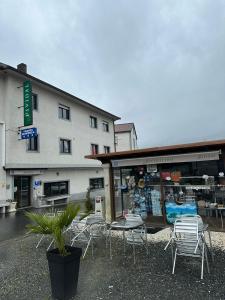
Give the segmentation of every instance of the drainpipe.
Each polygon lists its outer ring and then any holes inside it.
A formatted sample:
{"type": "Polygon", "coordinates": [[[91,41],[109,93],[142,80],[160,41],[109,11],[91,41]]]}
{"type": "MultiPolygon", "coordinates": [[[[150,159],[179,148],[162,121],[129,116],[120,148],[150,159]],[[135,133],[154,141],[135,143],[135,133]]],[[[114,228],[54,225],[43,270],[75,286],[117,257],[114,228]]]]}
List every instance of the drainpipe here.
{"type": "Polygon", "coordinates": [[[1,140],[2,148],[2,165],[3,169],[5,167],[6,159],[6,142],[5,127],[5,122],[1,121],[0,120],[0,125],[2,125],[2,142],[1,140]]]}

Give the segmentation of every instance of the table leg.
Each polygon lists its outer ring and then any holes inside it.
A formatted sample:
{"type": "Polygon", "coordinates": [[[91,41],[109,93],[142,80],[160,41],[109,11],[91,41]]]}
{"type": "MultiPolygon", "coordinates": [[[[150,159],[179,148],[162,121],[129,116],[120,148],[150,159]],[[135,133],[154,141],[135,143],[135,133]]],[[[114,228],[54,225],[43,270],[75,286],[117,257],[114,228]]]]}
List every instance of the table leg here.
{"type": "Polygon", "coordinates": [[[109,230],[109,238],[110,252],[110,259],[112,259],[112,255],[111,242],[111,227],[109,230]]]}
{"type": "Polygon", "coordinates": [[[221,220],[221,224],[223,229],[223,219],[222,210],[220,210],[221,220]]]}
{"type": "Polygon", "coordinates": [[[125,230],[123,228],[123,236],[124,250],[124,256],[125,254],[125,230]]]}

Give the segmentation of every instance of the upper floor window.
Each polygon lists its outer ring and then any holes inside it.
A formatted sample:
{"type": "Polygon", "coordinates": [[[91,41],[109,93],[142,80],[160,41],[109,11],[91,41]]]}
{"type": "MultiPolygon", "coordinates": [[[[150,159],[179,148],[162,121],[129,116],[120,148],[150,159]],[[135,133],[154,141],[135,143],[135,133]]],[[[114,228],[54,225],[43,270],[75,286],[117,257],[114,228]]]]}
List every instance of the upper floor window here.
{"type": "Polygon", "coordinates": [[[59,105],[58,110],[58,115],[60,119],[69,120],[70,120],[70,108],[66,106],[62,105],[59,105]]]}
{"type": "Polygon", "coordinates": [[[38,151],[39,143],[39,137],[38,135],[35,137],[31,138],[27,140],[27,150],[30,151],[38,151]]]}
{"type": "Polygon", "coordinates": [[[110,153],[110,147],[108,146],[104,146],[104,153],[110,153]]]}
{"type": "Polygon", "coordinates": [[[98,154],[99,152],[99,148],[97,144],[91,144],[91,154],[94,155],[98,154]]]}
{"type": "Polygon", "coordinates": [[[71,140],[65,139],[60,139],[60,153],[71,154],[71,140]]]}
{"type": "Polygon", "coordinates": [[[33,110],[36,110],[37,112],[38,108],[38,95],[33,93],[32,94],[32,102],[33,110]]]}
{"type": "Polygon", "coordinates": [[[105,121],[102,122],[103,130],[105,132],[109,132],[109,123],[105,121]]]}
{"type": "Polygon", "coordinates": [[[90,127],[93,128],[97,128],[97,118],[92,116],[90,116],[90,127]]]}

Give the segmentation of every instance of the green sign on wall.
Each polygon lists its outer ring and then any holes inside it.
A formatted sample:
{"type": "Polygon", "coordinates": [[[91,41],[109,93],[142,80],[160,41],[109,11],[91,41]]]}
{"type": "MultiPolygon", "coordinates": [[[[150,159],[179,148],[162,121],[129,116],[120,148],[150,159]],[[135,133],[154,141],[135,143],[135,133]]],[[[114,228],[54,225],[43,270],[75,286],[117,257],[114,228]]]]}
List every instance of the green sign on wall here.
{"type": "Polygon", "coordinates": [[[33,117],[32,100],[32,86],[30,81],[28,79],[26,82],[25,80],[23,84],[24,98],[24,126],[28,126],[33,124],[33,117]]]}

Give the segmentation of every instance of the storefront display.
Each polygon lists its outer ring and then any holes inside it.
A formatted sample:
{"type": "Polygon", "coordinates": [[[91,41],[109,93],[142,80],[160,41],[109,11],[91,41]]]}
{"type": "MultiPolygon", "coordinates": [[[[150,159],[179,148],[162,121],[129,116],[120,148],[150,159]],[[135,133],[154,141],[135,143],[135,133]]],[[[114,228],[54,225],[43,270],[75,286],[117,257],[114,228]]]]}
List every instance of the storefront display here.
{"type": "MultiPolygon", "coordinates": [[[[225,205],[225,185],[222,185],[225,181],[222,180],[224,173],[219,175],[219,170],[215,167],[216,161],[212,161],[207,165],[207,169],[210,175],[206,174],[200,174],[199,169],[201,169],[201,163],[198,162],[199,168],[196,172],[196,163],[188,163],[168,165],[154,165],[154,168],[148,165],[144,166],[129,166],[129,168],[123,167],[119,168],[121,177],[120,182],[122,209],[124,211],[141,215],[143,219],[149,222],[153,221],[157,222],[157,217],[162,222],[173,223],[176,217],[186,214],[193,215],[198,214],[205,216],[216,218],[215,209],[218,205],[222,206],[225,205]],[[216,170],[216,175],[211,174],[216,170]]],[[[206,166],[204,161],[203,169],[205,172],[206,166]]],[[[118,170],[117,172],[117,182],[118,180],[118,170]]]]}

